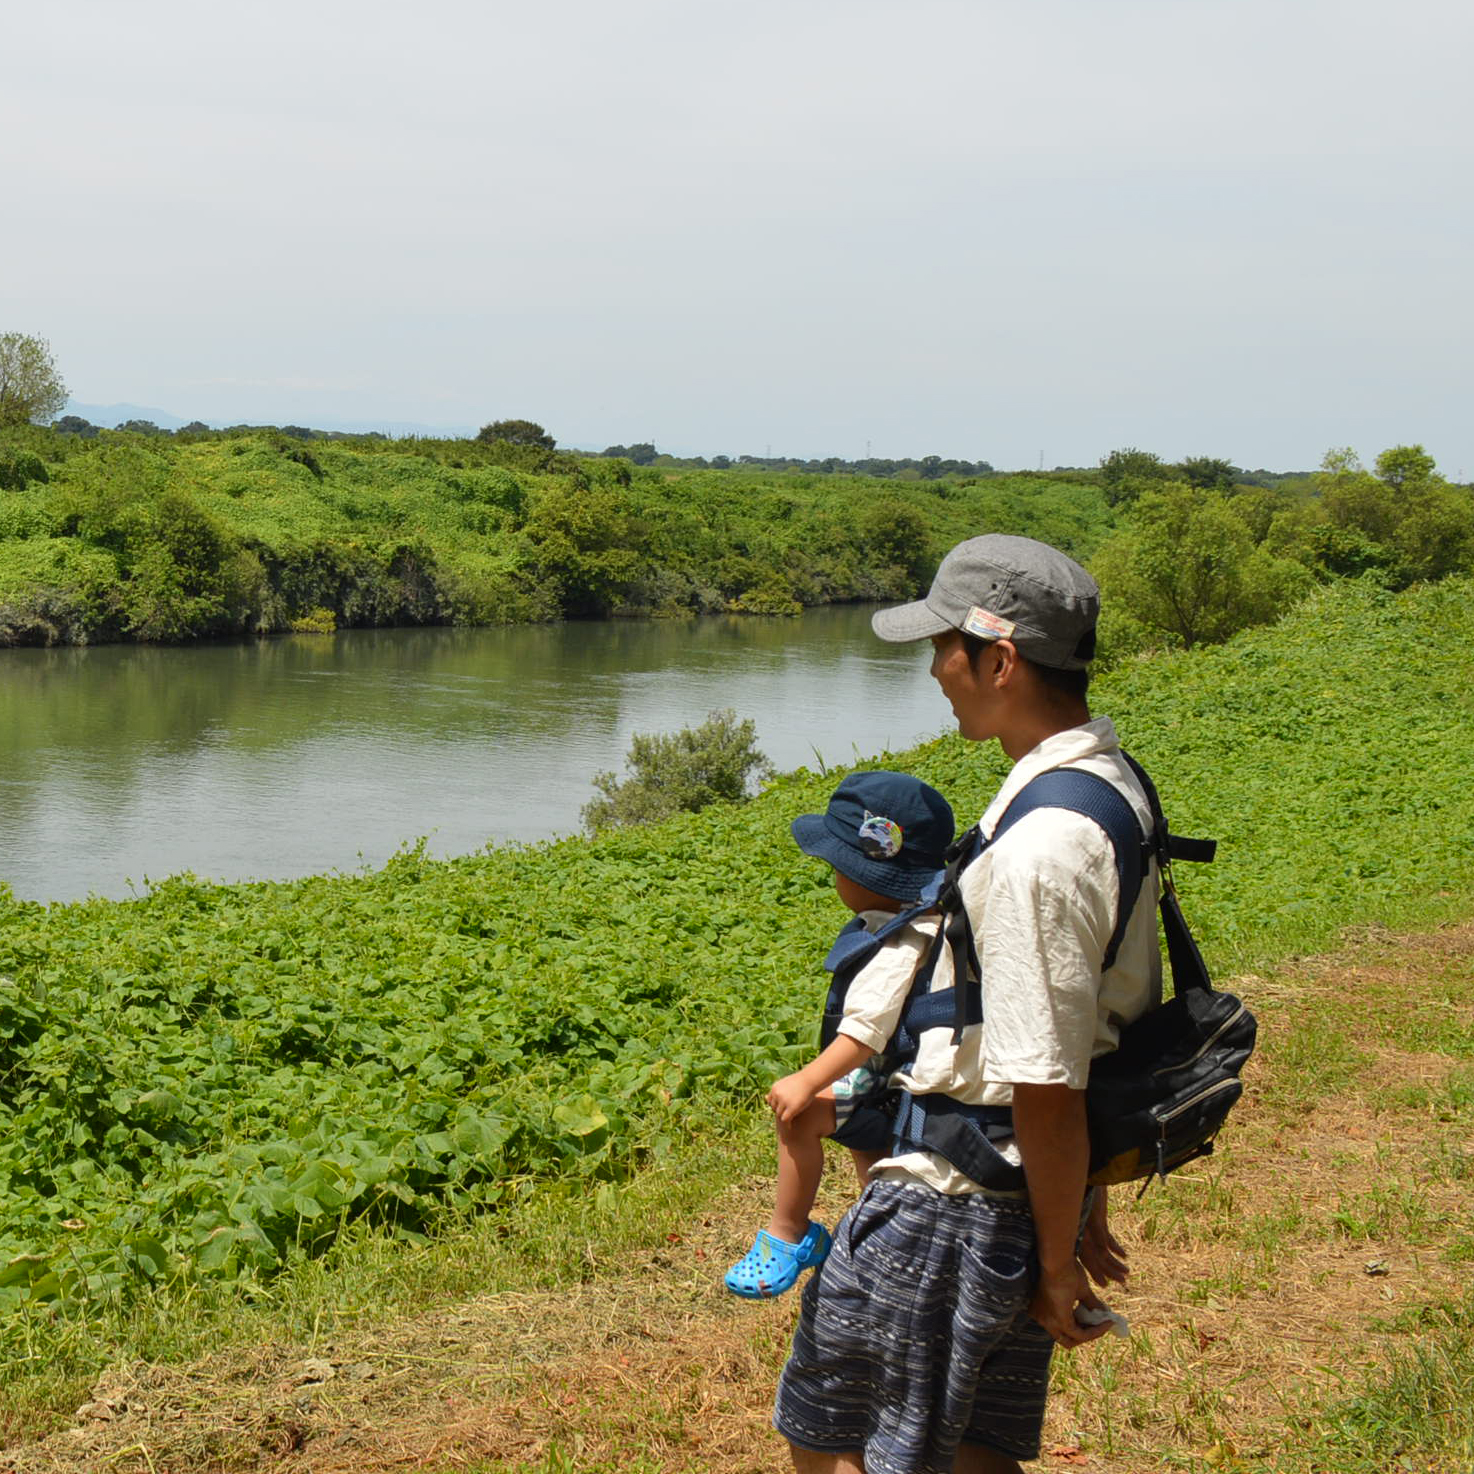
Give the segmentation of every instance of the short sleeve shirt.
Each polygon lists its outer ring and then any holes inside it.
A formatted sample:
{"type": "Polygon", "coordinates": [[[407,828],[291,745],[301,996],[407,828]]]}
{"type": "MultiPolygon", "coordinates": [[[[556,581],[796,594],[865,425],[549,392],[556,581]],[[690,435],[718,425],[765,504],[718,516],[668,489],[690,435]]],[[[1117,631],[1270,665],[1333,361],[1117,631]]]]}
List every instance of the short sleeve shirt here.
{"type": "MultiPolygon", "coordinates": [[[[921,916],[886,940],[848,984],[839,1032],[866,1045],[879,1055],[896,1030],[915,975],[936,934],[939,919],[935,916],[921,916]]],[[[868,931],[874,932],[894,918],[893,914],[876,910],[857,913],[868,931]]]]}
{"type": "MultiPolygon", "coordinates": [[[[969,1026],[955,1045],[950,1027],[926,1030],[910,1067],[893,1075],[892,1084],[915,1093],[939,1092],[970,1104],[1008,1105],[1014,1084],[1057,1084],[1084,1090],[1092,1058],[1115,1047],[1121,1027],[1161,1001],[1161,963],[1156,931],[1156,870],[1151,866],[1111,970],[1102,973],[1104,955],[1116,924],[1119,886],[1112,843],[1097,823],[1068,809],[1040,808],[1023,817],[964,871],[960,885],[973,928],[983,980],[983,1023],[969,1026]]],[[[1051,736],[1018,761],[979,823],[988,840],[1013,799],[1032,778],[1057,767],[1082,768],[1110,781],[1130,802],[1145,832],[1152,826],[1149,802],[1122,755],[1111,720],[1102,718],[1051,736]]],[[[977,1186],[935,1154],[913,1153],[884,1161],[877,1171],[916,1178],[943,1192],[976,1192],[977,1186]]],[[[943,948],[930,986],[944,989],[952,984],[951,952],[943,948]]]]}

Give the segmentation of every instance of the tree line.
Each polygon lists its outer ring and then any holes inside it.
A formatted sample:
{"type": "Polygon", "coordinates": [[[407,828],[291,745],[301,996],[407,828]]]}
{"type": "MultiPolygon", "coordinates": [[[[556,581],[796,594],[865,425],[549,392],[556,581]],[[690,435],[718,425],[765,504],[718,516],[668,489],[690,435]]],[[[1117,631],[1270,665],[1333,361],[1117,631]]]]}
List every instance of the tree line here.
{"type": "Polygon", "coordinates": [[[1171,462],[1136,446],[1113,450],[1094,467],[1000,476],[987,462],[699,457],[679,461],[642,442],[587,457],[562,450],[541,423],[519,417],[490,421],[472,440],[392,439],[290,426],[211,429],[198,420],[171,434],[143,420],[107,432],[74,415],[38,427],[66,404],[66,390],[44,339],[0,333],[0,495],[0,578],[0,644],[98,638],[168,639],[350,624],[507,621],[620,614],[795,611],[807,604],[910,596],[926,585],[940,551],[983,527],[1036,534],[1089,561],[1106,595],[1101,647],[1107,661],[1163,645],[1190,648],[1276,618],[1320,583],[1358,577],[1395,591],[1474,568],[1474,503],[1468,487],[1450,484],[1421,445],[1390,446],[1367,469],[1350,449],[1332,449],[1314,473],[1252,472],[1206,454],[1171,462]]]}
{"type": "Polygon", "coordinates": [[[713,613],[784,614],[822,603],[907,598],[924,586],[942,550],[980,524],[1033,533],[1087,556],[1108,529],[1108,513],[1094,487],[1005,477],[902,483],[850,476],[638,467],[625,460],[576,456],[528,439],[306,441],[278,430],[167,436],[106,431],[92,438],[29,426],[0,435],[0,644],[187,639],[372,625],[513,623],[552,619],[713,613]]]}
{"type": "Polygon", "coordinates": [[[1102,646],[1109,657],[1164,645],[1186,648],[1220,641],[1249,626],[1273,621],[1320,583],[1358,577],[1395,591],[1474,569],[1474,499],[1469,488],[1447,482],[1421,444],[1388,447],[1368,470],[1350,448],[1331,449],[1316,472],[1271,486],[1242,481],[1227,463],[1204,458],[1171,466],[1138,449],[1115,452],[1101,463],[1101,490],[1116,515],[1117,527],[1091,561],[1105,596],[1102,646]]]}

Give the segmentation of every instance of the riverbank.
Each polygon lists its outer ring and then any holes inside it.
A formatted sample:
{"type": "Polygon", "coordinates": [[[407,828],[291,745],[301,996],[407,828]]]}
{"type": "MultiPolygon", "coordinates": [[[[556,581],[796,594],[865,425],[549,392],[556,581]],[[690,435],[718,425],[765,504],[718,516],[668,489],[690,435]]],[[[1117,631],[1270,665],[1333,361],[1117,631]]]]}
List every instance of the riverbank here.
{"type": "MultiPolygon", "coordinates": [[[[1264,1041],[1246,1073],[1247,1094],[1213,1159],[1146,1192],[1117,1194],[1112,1225],[1131,1253],[1132,1283],[1108,1295],[1133,1329],[1058,1362],[1041,1469],[1127,1474],[1158,1467],[1251,1474],[1465,1474],[1474,1455],[1474,1308],[1466,1283],[1474,1226],[1467,1202],[1468,1132],[1474,1120],[1474,928],[1466,924],[1423,935],[1358,934],[1342,951],[1234,983],[1254,995],[1264,1041]],[[1417,1020],[1433,1013],[1446,1023],[1431,1039],[1417,1020]]],[[[224,1346],[186,1307],[141,1356],[119,1358],[97,1377],[50,1382],[48,1397],[21,1410],[12,1392],[2,1458],[15,1474],[75,1474],[107,1466],[124,1474],[211,1468],[381,1474],[408,1467],[501,1474],[777,1474],[789,1464],[767,1420],[798,1297],[738,1303],[719,1279],[767,1211],[773,1170],[770,1129],[754,1116],[744,1128],[689,1147],[612,1200],[568,1199],[530,1211],[510,1235],[486,1220],[425,1248],[361,1243],[321,1276],[293,1275],[272,1304],[241,1312],[224,1346]]],[[[853,1194],[845,1163],[834,1161],[819,1212],[831,1223],[853,1194]]]]}
{"type": "Polygon", "coordinates": [[[1089,476],[1016,475],[929,481],[755,471],[666,469],[476,441],[302,441],[277,432],[225,432],[176,438],[109,432],[93,440],[30,427],[10,485],[0,488],[0,646],[236,638],[282,631],[440,624],[486,625],[625,616],[674,616],[715,612],[783,614],[814,605],[911,597],[924,584],[942,551],[980,526],[1039,537],[1083,558],[1092,553],[1114,520],[1100,489],[1089,476]]]}
{"type": "MultiPolygon", "coordinates": [[[[211,887],[177,879],[136,902],[0,906],[0,966],[7,1079],[0,1379],[17,1428],[118,1362],[176,1360],[274,1315],[289,1338],[329,1305],[350,1318],[484,1272],[463,1250],[476,1234],[572,1270],[584,1213],[608,1215],[616,1240],[649,1242],[642,1205],[716,1142],[734,1171],[761,1149],[753,1101],[811,1045],[818,994],[794,982],[815,975],[836,919],[828,877],[790,843],[791,816],[821,806],[835,778],[798,772],[743,807],[712,810],[655,828],[437,862],[409,852],[375,874],[274,885],[211,887]]],[[[1467,670],[1474,609],[1467,580],[1392,596],[1352,583],[1323,591],[1280,623],[1215,648],[1125,663],[1100,679],[1094,698],[1157,778],[1178,832],[1218,837],[1220,861],[1178,876],[1194,929],[1219,975],[1237,975],[1251,1007],[1273,1006],[1275,993],[1252,974],[1343,940],[1346,928],[1427,927],[1474,914],[1474,718],[1467,670]]],[[[1314,1029],[1290,1023],[1302,1089],[1296,1111],[1360,1078],[1344,995],[1333,989],[1314,1029]]],[[[892,758],[946,791],[962,813],[979,811],[1002,771],[998,755],[946,738],[892,758]]],[[[1397,1049],[1472,1057],[1462,993],[1418,1011],[1391,991],[1374,1027],[1402,1027],[1397,1049]]],[[[1406,1109],[1467,1110],[1458,1082],[1406,1109]]],[[[1182,1226],[1163,1218],[1155,1235],[1170,1243],[1182,1226]]]]}

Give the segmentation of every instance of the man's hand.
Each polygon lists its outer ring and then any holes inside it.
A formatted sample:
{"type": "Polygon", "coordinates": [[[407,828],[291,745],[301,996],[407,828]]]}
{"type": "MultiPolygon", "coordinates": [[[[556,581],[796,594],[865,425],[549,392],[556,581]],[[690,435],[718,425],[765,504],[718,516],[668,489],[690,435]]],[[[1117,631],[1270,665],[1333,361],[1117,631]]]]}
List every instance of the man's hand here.
{"type": "MultiPolygon", "coordinates": [[[[1040,1278],[1030,1305],[1030,1313],[1059,1345],[1067,1350],[1099,1337],[1109,1325],[1085,1327],[1075,1322],[1075,1306],[1106,1309],[1091,1289],[1076,1249],[1089,1155],[1088,1134],[1083,1093],[1060,1085],[1014,1084],[1012,1117],[1026,1175],[1040,1264],[1040,1278]]],[[[1092,1249],[1092,1259],[1103,1268],[1104,1261],[1092,1249]]],[[[1098,1228],[1104,1232],[1103,1204],[1098,1228]]]]}
{"type": "Polygon", "coordinates": [[[1077,1304],[1094,1309],[1107,1309],[1104,1304],[1089,1287],[1084,1270],[1077,1263],[1072,1269],[1053,1275],[1042,1273],[1030,1304],[1029,1312],[1059,1346],[1068,1350],[1104,1335],[1112,1328],[1108,1322],[1095,1326],[1082,1326],[1075,1319],[1075,1308],[1077,1304]]]}
{"type": "Polygon", "coordinates": [[[1107,1189],[1097,1188],[1084,1227],[1079,1253],[1080,1261],[1095,1284],[1103,1286],[1109,1282],[1124,1284],[1128,1276],[1127,1251],[1112,1234],[1107,1225],[1107,1189]]]}
{"type": "Polygon", "coordinates": [[[800,1071],[780,1079],[774,1083],[767,1096],[767,1102],[779,1121],[786,1124],[802,1113],[812,1102],[818,1092],[806,1077],[804,1072],[800,1071]]]}

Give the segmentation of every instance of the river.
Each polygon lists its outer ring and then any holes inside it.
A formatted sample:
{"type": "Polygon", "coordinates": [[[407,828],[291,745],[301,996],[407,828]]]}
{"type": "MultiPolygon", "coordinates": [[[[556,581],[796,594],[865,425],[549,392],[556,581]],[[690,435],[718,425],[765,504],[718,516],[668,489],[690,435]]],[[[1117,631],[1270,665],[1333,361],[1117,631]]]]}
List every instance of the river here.
{"type": "Polygon", "coordinates": [[[839,764],[911,744],[950,726],[950,713],[927,674],[928,646],[887,646],[869,633],[869,610],[851,606],[809,610],[796,619],[717,617],[688,621],[583,623],[503,629],[401,629],[174,648],[135,646],[0,651],[0,877],[23,899],[125,897],[182,870],[213,880],[278,879],[374,866],[422,835],[435,855],[465,854],[503,840],[534,840],[577,831],[594,772],[620,769],[634,733],[676,731],[725,706],[757,722],[759,747],[780,768],[839,764]]]}

